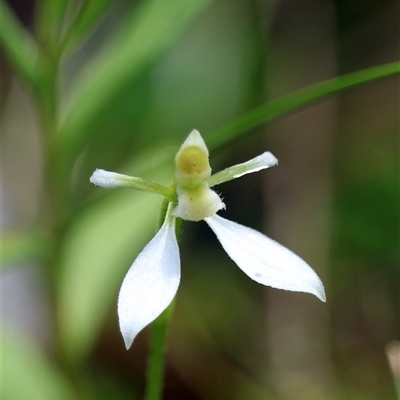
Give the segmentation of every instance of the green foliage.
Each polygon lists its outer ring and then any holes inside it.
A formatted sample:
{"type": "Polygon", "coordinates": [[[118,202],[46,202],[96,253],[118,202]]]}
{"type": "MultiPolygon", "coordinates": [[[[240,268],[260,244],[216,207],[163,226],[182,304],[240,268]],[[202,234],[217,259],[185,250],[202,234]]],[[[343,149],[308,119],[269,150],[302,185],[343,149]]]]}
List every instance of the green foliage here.
{"type": "Polygon", "coordinates": [[[207,4],[209,0],[163,2],[162,0],[154,0],[143,3],[140,9],[128,14],[125,21],[115,36],[110,42],[86,67],[82,77],[78,78],[78,89],[71,102],[72,107],[60,129],[59,145],[66,159],[72,162],[88,139],[96,134],[96,130],[103,122],[107,115],[116,112],[124,100],[138,83],[143,74],[164,54],[187,28],[189,24],[207,4]]]}
{"type": "Polygon", "coordinates": [[[64,36],[62,41],[61,46],[64,47],[63,51],[67,54],[72,51],[83,41],[87,38],[90,32],[101,20],[105,15],[111,6],[112,2],[111,0],[88,0],[78,5],[79,9],[75,12],[67,32],[64,36]]]}
{"type": "Polygon", "coordinates": [[[37,79],[35,68],[35,61],[38,55],[39,49],[33,38],[24,29],[19,23],[14,15],[5,3],[3,1],[0,3],[2,16],[2,25],[0,31],[0,38],[3,48],[7,55],[9,61],[13,66],[21,79],[32,87],[36,87],[37,79]]]}

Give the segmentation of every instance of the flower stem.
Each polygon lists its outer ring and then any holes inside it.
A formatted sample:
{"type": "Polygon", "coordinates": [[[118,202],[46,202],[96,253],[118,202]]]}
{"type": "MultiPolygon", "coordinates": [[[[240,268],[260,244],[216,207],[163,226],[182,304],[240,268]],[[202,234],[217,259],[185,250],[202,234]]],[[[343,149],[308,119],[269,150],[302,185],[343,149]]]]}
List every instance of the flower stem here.
{"type": "MultiPolygon", "coordinates": [[[[147,377],[145,395],[145,400],[161,400],[162,398],[164,376],[165,364],[165,357],[167,349],[167,337],[169,325],[174,310],[175,302],[175,298],[166,309],[152,324],[150,328],[150,348],[147,372],[147,377]]],[[[165,198],[161,208],[160,217],[158,224],[160,229],[166,217],[170,219],[175,200],[174,198],[165,198]]],[[[181,225],[181,221],[178,217],[177,219],[175,227],[177,238],[179,236],[181,225]]]]}
{"type": "Polygon", "coordinates": [[[160,400],[162,397],[165,363],[165,359],[168,328],[174,309],[175,299],[168,307],[151,325],[150,342],[150,351],[147,376],[145,400],[160,400]]]}

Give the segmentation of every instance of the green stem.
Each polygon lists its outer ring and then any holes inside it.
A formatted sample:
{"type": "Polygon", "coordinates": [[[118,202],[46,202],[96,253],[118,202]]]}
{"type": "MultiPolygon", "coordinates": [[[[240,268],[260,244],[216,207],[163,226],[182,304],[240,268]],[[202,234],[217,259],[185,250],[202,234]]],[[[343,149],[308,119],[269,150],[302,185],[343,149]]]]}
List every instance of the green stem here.
{"type": "MultiPolygon", "coordinates": [[[[58,297],[56,292],[57,282],[58,261],[61,239],[61,223],[60,218],[63,213],[59,192],[60,183],[58,179],[57,156],[57,150],[55,146],[55,140],[57,127],[58,99],[57,81],[58,77],[58,66],[53,59],[43,52],[38,63],[38,68],[40,80],[40,84],[36,93],[38,100],[38,104],[41,122],[42,142],[44,165],[45,198],[43,202],[43,219],[52,241],[52,249],[45,262],[51,295],[53,310],[54,325],[55,337],[58,338],[57,307],[57,301],[58,297]]],[[[60,350],[58,344],[58,339],[55,342],[55,349],[56,357],[60,359],[60,350]]]]}
{"type": "Polygon", "coordinates": [[[74,369],[68,364],[62,344],[58,310],[58,295],[61,249],[64,236],[68,203],[68,185],[64,175],[60,173],[60,156],[61,150],[58,145],[57,134],[59,122],[59,77],[61,56],[56,46],[53,48],[42,45],[36,67],[38,84],[34,93],[37,99],[38,109],[40,119],[44,166],[44,183],[45,183],[42,206],[42,221],[51,240],[51,248],[44,262],[44,266],[46,270],[46,276],[49,282],[48,286],[50,293],[52,309],[52,320],[54,335],[54,356],[58,364],[75,383],[79,381],[74,377],[74,369]]]}
{"type": "Polygon", "coordinates": [[[145,400],[160,400],[162,397],[165,363],[165,358],[167,347],[167,337],[169,324],[174,310],[175,300],[173,300],[166,310],[152,323],[150,337],[150,351],[147,374],[145,400]]]}
{"type": "MultiPolygon", "coordinates": [[[[167,339],[169,324],[172,317],[175,306],[175,300],[173,300],[163,313],[153,322],[150,328],[150,346],[145,395],[145,400],[161,400],[162,398],[165,364],[165,357],[167,349],[167,339]]],[[[166,218],[169,218],[176,200],[172,197],[164,200],[161,209],[159,224],[160,228],[166,218]]],[[[182,219],[178,218],[175,222],[175,229],[177,237],[179,237],[182,219]]]]}

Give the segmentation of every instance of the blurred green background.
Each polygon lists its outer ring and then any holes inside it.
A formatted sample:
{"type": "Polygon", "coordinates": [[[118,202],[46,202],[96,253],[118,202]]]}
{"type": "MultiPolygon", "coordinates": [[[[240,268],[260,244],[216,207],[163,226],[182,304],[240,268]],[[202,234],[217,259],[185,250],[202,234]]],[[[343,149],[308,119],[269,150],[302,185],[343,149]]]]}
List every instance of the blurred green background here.
{"type": "Polygon", "coordinates": [[[318,82],[399,59],[399,3],[395,0],[213,0],[136,1],[120,0],[45,0],[37,2],[14,1],[2,4],[3,53],[1,58],[2,190],[2,388],[4,399],[142,399],[148,350],[148,328],[141,333],[127,352],[118,328],[116,301],[120,284],[134,258],[155,233],[161,199],[151,194],[121,189],[106,191],[88,183],[95,167],[142,177],[167,185],[172,183],[174,154],[191,129],[198,129],[210,145],[210,163],[214,172],[269,150],[279,159],[279,167],[241,178],[218,187],[227,207],[222,216],[260,230],[297,253],[313,267],[326,286],[326,305],[309,295],[268,289],[248,279],[228,258],[205,223],[184,223],[180,242],[182,278],[170,331],[164,399],[394,400],[400,383],[399,316],[399,203],[399,78],[391,77],[336,95],[237,134],[219,129],[247,111],[318,82]],[[6,39],[10,31],[16,41],[6,39]]]}

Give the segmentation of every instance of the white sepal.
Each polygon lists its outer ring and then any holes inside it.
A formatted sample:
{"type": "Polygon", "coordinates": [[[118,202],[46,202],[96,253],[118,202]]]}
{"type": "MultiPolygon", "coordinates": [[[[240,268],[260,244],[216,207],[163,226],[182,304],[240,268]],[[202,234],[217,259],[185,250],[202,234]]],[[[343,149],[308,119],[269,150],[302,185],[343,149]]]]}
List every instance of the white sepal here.
{"type": "Polygon", "coordinates": [[[167,217],[163,225],[156,235],[141,252],[133,263],[123,281],[118,298],[118,312],[120,329],[128,350],[137,334],[145,327],[156,319],[168,306],[175,296],[180,282],[180,265],[179,250],[175,233],[175,217],[167,217]]]}
{"type": "Polygon", "coordinates": [[[217,236],[221,244],[230,257],[239,267],[245,273],[251,278],[259,283],[276,288],[292,291],[306,292],[313,294],[322,301],[326,301],[325,293],[323,285],[321,281],[314,271],[305,261],[283,246],[259,232],[247,227],[225,219],[217,215],[204,219],[217,236]]]}

